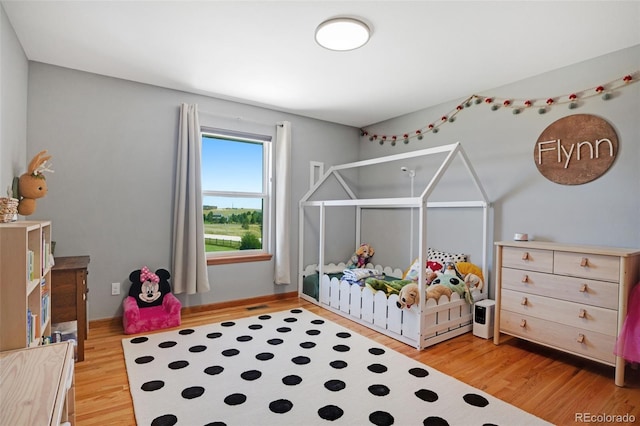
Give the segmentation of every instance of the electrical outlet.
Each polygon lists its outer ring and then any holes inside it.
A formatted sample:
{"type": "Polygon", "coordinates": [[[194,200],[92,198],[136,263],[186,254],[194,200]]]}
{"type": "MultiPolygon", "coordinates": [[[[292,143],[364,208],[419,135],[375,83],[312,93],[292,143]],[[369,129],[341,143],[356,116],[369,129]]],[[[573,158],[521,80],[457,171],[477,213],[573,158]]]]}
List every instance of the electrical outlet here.
{"type": "Polygon", "coordinates": [[[119,295],[120,293],[120,283],[112,283],[111,292],[112,295],[119,295]]]}

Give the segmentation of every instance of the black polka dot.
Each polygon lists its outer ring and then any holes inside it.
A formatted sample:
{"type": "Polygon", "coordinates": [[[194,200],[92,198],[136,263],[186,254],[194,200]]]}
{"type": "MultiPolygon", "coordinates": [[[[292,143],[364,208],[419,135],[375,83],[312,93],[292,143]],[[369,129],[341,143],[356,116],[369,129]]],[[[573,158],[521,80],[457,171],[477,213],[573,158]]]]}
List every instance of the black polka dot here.
{"type": "Polygon", "coordinates": [[[281,327],[277,328],[277,331],[281,333],[286,333],[291,331],[292,329],[289,327],[281,327]]]}
{"type": "Polygon", "coordinates": [[[378,396],[385,396],[389,394],[390,393],[390,389],[385,385],[381,384],[375,384],[368,387],[369,392],[373,395],[378,396]]]}
{"type": "Polygon", "coordinates": [[[189,364],[189,362],[185,360],[177,360],[179,361],[174,361],[168,364],[168,368],[172,370],[176,370],[184,368],[188,366],[189,364]]]}
{"type": "Polygon", "coordinates": [[[253,324],[248,327],[248,328],[252,330],[258,330],[263,328],[263,326],[259,324],[253,324]]]}
{"type": "Polygon", "coordinates": [[[208,374],[209,375],[217,375],[223,372],[224,371],[224,367],[215,365],[217,366],[212,366],[205,368],[204,373],[208,374]]]}
{"type": "Polygon", "coordinates": [[[241,376],[244,380],[251,381],[256,380],[262,376],[261,372],[257,370],[249,370],[242,373],[241,376]]]}
{"type": "Polygon", "coordinates": [[[223,351],[222,350],[222,355],[228,357],[234,356],[239,354],[241,352],[237,349],[233,348],[231,349],[227,349],[223,351]]]}
{"type": "Polygon", "coordinates": [[[137,337],[130,340],[130,343],[135,344],[137,344],[145,342],[149,340],[148,337],[142,336],[141,337],[137,337]]]}
{"type": "Polygon", "coordinates": [[[275,401],[274,401],[269,404],[269,409],[273,412],[279,414],[283,414],[289,411],[290,411],[294,404],[290,401],[285,399],[280,399],[275,401]]]}
{"type": "Polygon", "coordinates": [[[176,416],[171,414],[167,414],[157,417],[151,422],[151,426],[172,426],[176,424],[177,424],[178,420],[176,416]]]}
{"type": "Polygon", "coordinates": [[[316,343],[312,342],[304,342],[300,344],[301,347],[305,349],[309,349],[315,347],[316,345],[316,343]]]}
{"type": "Polygon", "coordinates": [[[394,424],[394,417],[390,413],[382,411],[377,411],[369,414],[369,421],[373,424],[377,426],[389,426],[394,424]]]}
{"type": "Polygon", "coordinates": [[[284,321],[288,323],[292,323],[298,321],[297,318],[289,317],[287,318],[285,318],[284,321]]]}
{"type": "Polygon", "coordinates": [[[220,338],[223,334],[219,332],[215,332],[211,333],[208,333],[206,337],[210,339],[213,339],[220,338]]]}
{"type": "Polygon", "coordinates": [[[258,317],[260,320],[267,320],[273,318],[269,315],[262,315],[258,317]]]}
{"type": "Polygon", "coordinates": [[[321,418],[325,420],[332,421],[339,419],[345,413],[342,409],[334,405],[328,405],[323,407],[318,410],[318,414],[321,418]]]}
{"type": "Polygon", "coordinates": [[[387,367],[381,364],[379,364],[375,363],[370,365],[366,368],[370,371],[374,373],[383,373],[387,371],[388,369],[387,367]]]}
{"type": "Polygon", "coordinates": [[[439,397],[437,393],[431,390],[423,389],[421,389],[417,391],[416,390],[415,394],[418,398],[424,401],[429,402],[433,402],[437,401],[439,397]]]}
{"type": "Polygon", "coordinates": [[[231,406],[243,404],[246,400],[247,399],[246,395],[238,393],[235,393],[225,397],[224,401],[227,405],[231,405],[231,406]]]}
{"type": "Polygon", "coordinates": [[[274,358],[274,353],[264,352],[256,355],[256,359],[260,360],[261,361],[266,361],[274,358]]]}
{"type": "Polygon", "coordinates": [[[430,417],[428,417],[423,420],[423,425],[426,426],[449,426],[449,423],[444,419],[440,417],[434,416],[430,417]]]}
{"type": "Polygon", "coordinates": [[[154,358],[153,356],[141,356],[143,357],[136,358],[135,361],[136,364],[146,364],[151,362],[155,359],[154,358]]]}
{"type": "Polygon", "coordinates": [[[268,344],[273,345],[279,345],[283,343],[284,342],[283,340],[278,338],[273,338],[275,339],[269,339],[267,342],[268,344]]]}
{"type": "Polygon", "coordinates": [[[169,348],[173,347],[177,345],[177,342],[173,341],[166,341],[159,344],[158,347],[163,348],[169,348]]]}
{"type": "Polygon", "coordinates": [[[193,329],[184,329],[177,332],[181,335],[189,335],[195,332],[195,330],[193,329]]]}
{"type": "Polygon", "coordinates": [[[426,370],[422,368],[413,368],[409,370],[409,373],[414,376],[420,378],[425,377],[429,375],[429,372],[426,370]]]}
{"type": "Polygon", "coordinates": [[[336,369],[342,369],[347,367],[348,365],[345,361],[341,360],[336,360],[331,362],[330,361],[330,366],[336,369]]]}
{"type": "Polygon", "coordinates": [[[311,359],[305,356],[298,356],[293,358],[292,357],[292,362],[298,365],[302,365],[309,364],[311,359]]]}
{"type": "Polygon", "coordinates": [[[383,355],[385,352],[385,350],[381,348],[370,348],[369,351],[370,354],[375,355],[383,355]]]}
{"type": "Polygon", "coordinates": [[[151,381],[144,383],[140,388],[144,391],[153,391],[158,390],[164,387],[165,382],[160,380],[153,380],[155,381],[151,381]]]}
{"type": "Polygon", "coordinates": [[[312,320],[311,323],[317,325],[324,324],[325,321],[321,319],[314,319],[316,320],[312,320]]]}
{"type": "Polygon", "coordinates": [[[196,345],[189,348],[189,352],[196,353],[202,352],[206,350],[208,348],[204,345],[196,345]]]}
{"type": "Polygon", "coordinates": [[[236,323],[232,321],[228,321],[226,322],[222,322],[220,325],[223,327],[231,327],[235,325],[236,323]]]}
{"type": "Polygon", "coordinates": [[[324,387],[329,390],[332,391],[339,391],[343,390],[346,386],[345,382],[335,379],[334,380],[330,380],[324,383],[324,387]]]}
{"type": "Polygon", "coordinates": [[[300,384],[302,382],[302,378],[300,376],[294,375],[287,375],[289,376],[285,376],[282,380],[283,384],[291,386],[300,384]]]}
{"type": "Polygon", "coordinates": [[[289,311],[292,313],[298,314],[302,313],[302,310],[301,309],[293,309],[289,311]]]}
{"type": "Polygon", "coordinates": [[[480,395],[471,393],[472,394],[467,394],[463,396],[464,401],[468,404],[477,407],[485,407],[489,405],[489,401],[487,399],[480,395]]]}
{"type": "Polygon", "coordinates": [[[336,333],[336,336],[340,338],[350,338],[351,336],[351,334],[347,332],[340,332],[336,333]]]}
{"type": "Polygon", "coordinates": [[[238,336],[236,340],[240,342],[247,342],[252,340],[253,339],[252,337],[247,335],[242,335],[244,336],[238,336]]]}
{"type": "Polygon", "coordinates": [[[350,347],[346,345],[336,345],[332,348],[336,351],[339,352],[346,352],[350,350],[350,347]]]}
{"type": "Polygon", "coordinates": [[[311,330],[307,330],[306,333],[307,335],[314,336],[319,335],[321,333],[320,330],[314,329],[309,329],[311,330]]]}
{"type": "Polygon", "coordinates": [[[219,421],[215,421],[215,422],[208,423],[205,425],[203,426],[227,426],[227,424],[223,422],[219,421]]]}
{"type": "Polygon", "coordinates": [[[205,390],[203,387],[197,386],[192,386],[194,387],[185,388],[182,392],[181,394],[183,398],[188,399],[192,399],[197,398],[203,395],[205,390]]]}

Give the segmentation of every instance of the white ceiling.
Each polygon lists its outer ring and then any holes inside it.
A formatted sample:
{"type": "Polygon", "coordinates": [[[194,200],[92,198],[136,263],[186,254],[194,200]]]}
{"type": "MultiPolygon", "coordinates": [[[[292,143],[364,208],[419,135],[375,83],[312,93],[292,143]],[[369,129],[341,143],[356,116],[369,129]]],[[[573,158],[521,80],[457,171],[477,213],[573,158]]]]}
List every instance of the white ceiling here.
{"type": "Polygon", "coordinates": [[[483,91],[640,43],[640,1],[632,1],[338,1],[50,1],[1,1],[29,60],[251,104],[348,125],[363,126],[483,91]],[[347,52],[332,52],[319,47],[314,40],[315,27],[323,21],[335,16],[352,16],[364,19],[373,29],[372,39],[361,49],[347,52]]]}

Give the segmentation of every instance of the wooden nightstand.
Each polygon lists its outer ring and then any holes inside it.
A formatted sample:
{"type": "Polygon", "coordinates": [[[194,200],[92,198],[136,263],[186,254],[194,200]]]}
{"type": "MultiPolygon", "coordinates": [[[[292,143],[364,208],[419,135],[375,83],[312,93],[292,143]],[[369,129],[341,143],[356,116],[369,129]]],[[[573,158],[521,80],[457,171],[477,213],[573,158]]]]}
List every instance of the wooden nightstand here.
{"type": "Polygon", "coordinates": [[[71,257],[56,257],[51,273],[52,300],[51,313],[53,323],[58,323],[70,321],[77,321],[77,361],[84,361],[84,342],[88,336],[87,313],[86,308],[88,288],[87,281],[89,256],[73,256],[71,257]]]}

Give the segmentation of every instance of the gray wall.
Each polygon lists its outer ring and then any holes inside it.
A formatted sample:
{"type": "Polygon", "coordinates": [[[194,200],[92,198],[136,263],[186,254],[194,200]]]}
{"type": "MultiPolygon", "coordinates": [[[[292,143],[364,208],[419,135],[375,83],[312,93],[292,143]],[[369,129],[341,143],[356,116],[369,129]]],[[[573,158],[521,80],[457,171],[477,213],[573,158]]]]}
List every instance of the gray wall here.
{"type": "MultiPolygon", "coordinates": [[[[565,105],[557,105],[545,114],[539,114],[536,107],[515,116],[510,110],[501,109],[493,112],[486,104],[475,105],[460,112],[454,123],[445,123],[437,134],[427,134],[422,141],[414,139],[407,145],[400,142],[394,147],[373,142],[364,137],[360,141],[360,159],[370,158],[461,141],[476,170],[493,205],[494,228],[491,240],[511,239],[515,232],[527,232],[537,240],[628,247],[640,247],[640,126],[640,81],[613,92],[613,99],[605,101],[598,96],[581,101],[579,108],[571,110],[565,105]],[[536,141],[545,128],[558,119],[573,114],[594,114],[607,120],[616,130],[619,141],[619,151],[615,162],[605,175],[589,183],[571,186],[553,183],[539,173],[533,161],[533,154],[536,141]]],[[[542,99],[592,88],[636,71],[640,68],[640,45],[498,88],[479,88],[479,94],[504,98],[542,99]]],[[[462,100],[453,101],[367,127],[370,133],[392,135],[415,131],[454,109],[462,100]]],[[[467,232],[458,228],[458,221],[446,219],[439,224],[438,230],[447,229],[447,238],[457,244],[471,238],[467,232]]],[[[392,180],[406,189],[406,177],[396,170],[385,175],[385,180],[392,180]]],[[[400,253],[407,253],[408,243],[395,248],[400,253]]],[[[428,171],[424,167],[417,177],[428,171]]],[[[473,70],[471,66],[468,74],[472,78],[473,70]]],[[[448,244],[440,239],[439,244],[448,244]]]]}
{"type": "Polygon", "coordinates": [[[110,296],[111,282],[123,282],[123,293],[129,290],[129,272],[146,264],[151,268],[170,267],[173,182],[180,102],[197,103],[202,114],[202,124],[239,125],[241,130],[273,129],[276,122],[286,120],[292,122],[293,191],[291,248],[293,255],[291,273],[294,283],[286,286],[273,285],[273,261],[209,266],[211,292],[199,295],[179,295],[185,306],[191,306],[293,291],[297,291],[297,202],[308,188],[309,160],[330,162],[353,161],[357,156],[357,129],[270,110],[57,67],[40,63],[29,62],[28,132],[28,158],[40,150],[49,149],[55,173],[48,175],[49,194],[38,202],[36,213],[29,218],[51,218],[57,256],[87,254],[91,256],[89,283],[89,315],[91,319],[106,318],[121,315],[122,296],[110,296]]]}
{"type": "Polygon", "coordinates": [[[27,125],[27,111],[28,61],[1,4],[0,6],[0,196],[6,196],[6,188],[11,185],[13,177],[23,173],[26,169],[27,125]]]}

